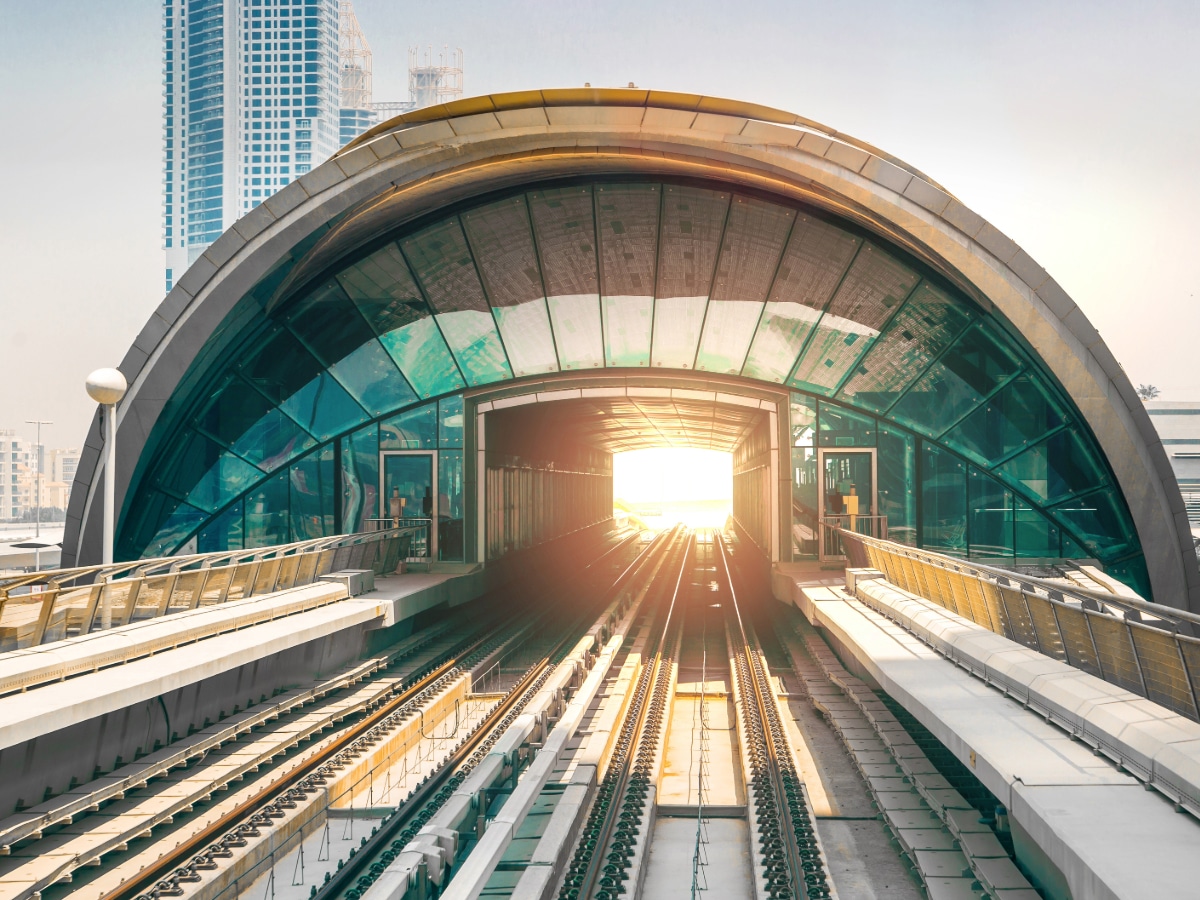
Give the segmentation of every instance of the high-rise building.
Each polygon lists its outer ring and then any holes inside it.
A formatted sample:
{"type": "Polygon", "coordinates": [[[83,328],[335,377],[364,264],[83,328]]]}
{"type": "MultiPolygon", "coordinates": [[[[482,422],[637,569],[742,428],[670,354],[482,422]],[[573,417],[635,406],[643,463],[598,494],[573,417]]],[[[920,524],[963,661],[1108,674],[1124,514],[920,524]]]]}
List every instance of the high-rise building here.
{"type": "Polygon", "coordinates": [[[62,448],[51,450],[48,455],[49,463],[46,474],[49,480],[69,484],[73,483],[80,456],[80,450],[76,448],[62,448]]]}
{"type": "Polygon", "coordinates": [[[12,430],[0,430],[0,520],[20,518],[29,504],[29,477],[35,467],[37,457],[35,445],[20,438],[12,430]]]}
{"type": "Polygon", "coordinates": [[[164,239],[167,291],[194,260],[234,222],[283,186],[325,160],[340,146],[339,0],[164,0],[164,239]]]}

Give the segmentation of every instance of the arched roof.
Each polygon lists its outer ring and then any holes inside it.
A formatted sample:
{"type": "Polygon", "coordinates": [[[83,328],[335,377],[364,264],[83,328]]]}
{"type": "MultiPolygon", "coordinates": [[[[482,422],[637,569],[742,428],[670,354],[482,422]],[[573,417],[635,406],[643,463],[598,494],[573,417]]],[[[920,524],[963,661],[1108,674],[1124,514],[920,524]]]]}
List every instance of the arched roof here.
{"type": "MultiPolygon", "coordinates": [[[[891,419],[976,461],[1050,511],[1093,487],[1117,488],[1110,516],[1132,518],[1158,600],[1200,606],[1200,585],[1182,550],[1190,546],[1181,497],[1155,432],[1123,372],[1078,307],[1025,252],[919,172],[862,143],[787,113],[732,101],[644,91],[570,89],[474,98],[409,114],[375,128],[241,219],[180,279],[121,364],[132,385],[119,413],[122,453],[116,490],[127,515],[170,518],[163,505],[212,514],[226,493],[249,486],[298,453],[405,405],[492,381],[591,368],[688,369],[783,384],[891,419]],[[1011,439],[1059,443],[1055,486],[1021,479],[1019,451],[992,458],[984,434],[996,428],[1031,428],[1011,439]],[[192,473],[182,496],[130,504],[165,470],[192,473]],[[244,436],[266,431],[284,456],[256,458],[244,436]]],[[[64,555],[82,559],[94,541],[99,436],[93,431],[73,491],[64,555]]]]}

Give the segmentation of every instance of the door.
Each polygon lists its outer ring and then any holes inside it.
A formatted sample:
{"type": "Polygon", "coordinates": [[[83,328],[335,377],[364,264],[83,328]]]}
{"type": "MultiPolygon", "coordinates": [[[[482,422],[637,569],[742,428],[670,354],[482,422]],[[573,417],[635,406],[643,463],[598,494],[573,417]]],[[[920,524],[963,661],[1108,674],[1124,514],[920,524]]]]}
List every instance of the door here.
{"type": "Polygon", "coordinates": [[[876,513],[876,450],[866,448],[851,450],[820,450],[818,464],[820,479],[818,498],[821,522],[820,535],[820,559],[825,560],[844,559],[844,553],[836,532],[837,527],[870,534],[870,530],[859,527],[868,523],[859,521],[861,517],[873,517],[876,513]]]}
{"type": "Polygon", "coordinates": [[[383,451],[381,455],[380,478],[381,518],[392,519],[399,510],[401,524],[425,525],[414,538],[409,553],[409,559],[433,560],[437,555],[437,530],[431,526],[438,519],[437,466],[435,453],[424,451],[383,451]]]}

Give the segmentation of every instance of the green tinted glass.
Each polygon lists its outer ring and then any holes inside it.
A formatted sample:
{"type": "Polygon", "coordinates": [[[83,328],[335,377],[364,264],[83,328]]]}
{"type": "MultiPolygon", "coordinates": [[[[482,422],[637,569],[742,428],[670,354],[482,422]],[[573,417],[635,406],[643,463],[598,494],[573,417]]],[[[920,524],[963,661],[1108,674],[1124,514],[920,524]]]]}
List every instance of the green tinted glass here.
{"type": "Polygon", "coordinates": [[[438,540],[439,558],[444,561],[464,561],[464,484],[463,453],[459,450],[443,450],[438,453],[438,480],[439,484],[438,513],[438,540]]]}
{"type": "Polygon", "coordinates": [[[653,301],[651,297],[624,296],[620,297],[605,297],[603,301],[606,364],[610,367],[644,367],[649,365],[652,325],[653,301]]]}
{"type": "Polygon", "coordinates": [[[968,481],[969,498],[968,535],[971,558],[1010,557],[1014,555],[1015,531],[1014,497],[1012,492],[974,467],[970,467],[968,481]]]}
{"type": "Polygon", "coordinates": [[[1052,509],[1052,514],[1077,536],[1091,555],[1104,559],[1122,555],[1138,548],[1132,530],[1114,490],[1103,489],[1069,500],[1052,509]]]}
{"type": "Polygon", "coordinates": [[[512,373],[491,312],[478,312],[473,309],[436,315],[437,322],[467,381],[472,387],[512,378],[512,373]]]}
{"type": "Polygon", "coordinates": [[[289,542],[289,470],[283,470],[245,497],[245,548],[255,548],[289,542]]]}
{"type": "Polygon", "coordinates": [[[334,455],[332,445],[327,445],[290,466],[289,486],[290,490],[289,501],[291,540],[297,541],[320,537],[335,533],[334,524],[335,487],[334,480],[334,455]]]}
{"type": "Polygon", "coordinates": [[[366,410],[374,416],[418,400],[417,396],[378,341],[372,338],[338,362],[330,367],[329,371],[366,410]]]}
{"type": "Polygon", "coordinates": [[[1015,502],[1015,555],[1020,558],[1057,558],[1060,554],[1060,529],[1049,519],[1018,497],[1015,502]]]}
{"type": "Polygon", "coordinates": [[[344,531],[350,533],[368,530],[368,520],[380,515],[378,499],[379,469],[379,453],[378,426],[373,424],[342,439],[342,518],[344,531]]]}
{"type": "Polygon", "coordinates": [[[970,323],[970,315],[961,302],[929,283],[919,285],[847,381],[838,396],[858,406],[881,412],[890,407],[899,396],[970,323]]]}
{"type": "Polygon", "coordinates": [[[546,301],[540,298],[522,304],[495,308],[493,311],[513,373],[518,377],[557,371],[559,367],[546,301]]]}
{"type": "Polygon", "coordinates": [[[185,503],[179,503],[167,515],[164,521],[141,555],[145,558],[166,556],[175,553],[183,542],[208,518],[208,514],[185,503]]]}
{"type": "Polygon", "coordinates": [[[965,556],[967,552],[967,487],[966,464],[959,458],[922,441],[920,483],[922,503],[921,546],[951,555],[965,556]]]}
{"type": "Polygon", "coordinates": [[[801,394],[792,394],[790,401],[792,508],[792,548],[794,557],[809,557],[817,555],[818,503],[818,479],[816,441],[817,415],[816,400],[801,394]]]}
{"type": "Polygon", "coordinates": [[[441,447],[463,447],[464,411],[464,401],[462,395],[455,395],[441,399],[438,403],[439,432],[438,443],[441,447]]]}
{"type": "Polygon", "coordinates": [[[876,436],[878,452],[877,456],[879,513],[887,517],[888,539],[913,546],[917,543],[916,486],[916,438],[905,431],[880,423],[876,436]]]}
{"type": "Polygon", "coordinates": [[[547,302],[561,365],[564,370],[602,367],[604,363],[604,344],[599,295],[595,294],[550,297],[547,302]]]}
{"type": "Polygon", "coordinates": [[[438,433],[437,403],[430,403],[407,411],[384,421],[379,424],[379,449],[384,450],[424,449],[437,447],[438,433]]]}
{"type": "Polygon", "coordinates": [[[819,402],[819,442],[821,447],[874,447],[876,443],[876,423],[875,418],[824,402],[819,402]]]}
{"type": "Polygon", "coordinates": [[[1015,379],[944,436],[944,440],[965,454],[983,463],[993,463],[1039,441],[1046,435],[1063,424],[1064,418],[1057,405],[1049,396],[1043,385],[1030,374],[1023,374],[1015,379]]]}
{"type": "Polygon", "coordinates": [[[243,504],[240,500],[208,522],[197,536],[197,553],[210,553],[243,550],[244,542],[243,504]]]}
{"type": "Polygon", "coordinates": [[[1019,363],[1015,355],[981,324],[977,324],[962,335],[922,379],[902,397],[890,413],[891,417],[925,434],[937,436],[973,410],[990,393],[1018,371],[1019,363]]]}
{"type": "Polygon", "coordinates": [[[461,389],[466,385],[434,319],[424,318],[383,334],[380,339],[384,347],[422,398],[461,389]]]}
{"type": "Polygon", "coordinates": [[[1048,505],[1069,496],[1090,490],[1106,484],[1106,479],[1100,466],[1079,432],[1074,429],[1066,429],[1053,434],[1041,443],[1027,450],[1005,463],[996,470],[998,475],[1019,489],[1048,505]]]}

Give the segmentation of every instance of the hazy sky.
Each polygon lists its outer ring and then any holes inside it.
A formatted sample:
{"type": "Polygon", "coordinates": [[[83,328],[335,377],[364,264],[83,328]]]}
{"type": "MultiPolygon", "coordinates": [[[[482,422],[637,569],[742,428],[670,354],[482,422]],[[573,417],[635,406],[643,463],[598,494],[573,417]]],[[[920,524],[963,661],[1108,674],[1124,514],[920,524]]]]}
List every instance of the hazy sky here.
{"type": "MultiPolygon", "coordinates": [[[[637,86],[733,97],[789,109],[875,144],[926,172],[1028,250],[1071,294],[1103,334],[1133,380],[1159,385],[1164,399],[1200,399],[1200,313],[1196,305],[1200,256],[1200,2],[1137,2],[857,2],[576,2],[553,0],[503,2],[356,0],[359,19],[375,52],[376,99],[406,99],[407,47],[446,44],[464,49],[467,94],[556,86],[637,86]]],[[[0,0],[0,409],[0,426],[26,430],[24,419],[53,419],[44,439],[51,447],[80,443],[92,410],[81,385],[88,370],[117,363],[161,297],[161,4],[150,0],[0,0]]]]}

